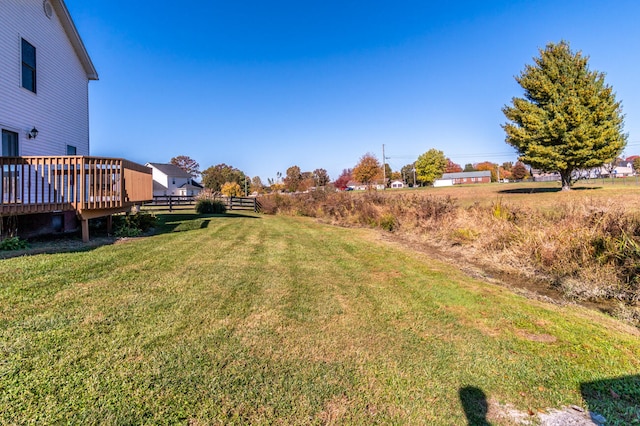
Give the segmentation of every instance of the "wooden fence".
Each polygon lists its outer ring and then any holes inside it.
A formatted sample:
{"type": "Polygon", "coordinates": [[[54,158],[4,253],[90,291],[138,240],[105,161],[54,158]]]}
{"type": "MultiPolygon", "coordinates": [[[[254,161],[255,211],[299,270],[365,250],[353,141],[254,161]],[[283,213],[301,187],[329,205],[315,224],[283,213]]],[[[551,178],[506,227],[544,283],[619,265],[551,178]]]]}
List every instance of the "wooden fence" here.
{"type": "MultiPolygon", "coordinates": [[[[192,209],[196,203],[196,198],[193,196],[187,196],[167,195],[165,196],[154,196],[153,201],[144,204],[148,206],[167,207],[169,211],[184,209],[192,209]]],[[[216,197],[216,200],[224,203],[228,210],[239,210],[259,212],[261,211],[261,207],[257,198],[251,197],[216,197]]]]}
{"type": "Polygon", "coordinates": [[[169,212],[170,211],[182,209],[192,209],[196,202],[195,197],[191,196],[181,196],[167,195],[165,196],[153,196],[153,201],[145,203],[145,206],[168,207],[169,212]]]}

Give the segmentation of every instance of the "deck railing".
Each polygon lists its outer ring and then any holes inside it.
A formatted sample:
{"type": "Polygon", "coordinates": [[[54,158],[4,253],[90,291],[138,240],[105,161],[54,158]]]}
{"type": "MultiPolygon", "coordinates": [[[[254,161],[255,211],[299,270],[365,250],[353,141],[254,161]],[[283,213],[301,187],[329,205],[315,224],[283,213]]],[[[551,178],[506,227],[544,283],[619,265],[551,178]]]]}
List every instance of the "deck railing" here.
{"type": "Polygon", "coordinates": [[[150,168],[122,159],[81,156],[39,156],[35,157],[0,157],[0,214],[16,214],[43,213],[56,211],[75,210],[81,215],[92,212],[109,212],[121,209],[152,199],[152,176],[150,168]]]}

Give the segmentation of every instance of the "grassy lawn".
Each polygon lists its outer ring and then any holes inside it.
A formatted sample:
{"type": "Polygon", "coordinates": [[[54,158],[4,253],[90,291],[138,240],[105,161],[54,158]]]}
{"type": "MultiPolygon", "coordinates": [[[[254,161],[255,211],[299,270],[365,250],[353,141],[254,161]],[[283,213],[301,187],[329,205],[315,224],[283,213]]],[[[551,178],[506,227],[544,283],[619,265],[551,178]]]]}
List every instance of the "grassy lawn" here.
{"type": "Polygon", "coordinates": [[[449,187],[438,187],[410,188],[399,190],[387,190],[388,193],[411,194],[429,194],[454,197],[463,206],[467,206],[477,203],[492,203],[499,199],[506,202],[527,207],[547,209],[553,208],[556,204],[574,200],[578,201],[587,198],[595,204],[600,203],[607,205],[613,200],[623,203],[628,208],[640,209],[640,176],[614,179],[579,181],[574,184],[572,191],[562,192],[560,182],[523,182],[457,185],[449,187]]]}
{"type": "Polygon", "coordinates": [[[327,424],[467,424],[467,414],[482,416],[468,392],[485,395],[490,404],[511,404],[521,410],[539,410],[571,404],[592,408],[610,418],[609,424],[631,422],[640,394],[640,340],[636,331],[602,315],[576,307],[559,307],[518,297],[505,289],[471,279],[451,267],[381,240],[375,231],[330,227],[308,219],[254,215],[205,218],[182,212],[162,215],[163,233],[81,252],[19,257],[0,261],[0,424],[24,423],[123,424],[227,424],[232,423],[327,424]]]}

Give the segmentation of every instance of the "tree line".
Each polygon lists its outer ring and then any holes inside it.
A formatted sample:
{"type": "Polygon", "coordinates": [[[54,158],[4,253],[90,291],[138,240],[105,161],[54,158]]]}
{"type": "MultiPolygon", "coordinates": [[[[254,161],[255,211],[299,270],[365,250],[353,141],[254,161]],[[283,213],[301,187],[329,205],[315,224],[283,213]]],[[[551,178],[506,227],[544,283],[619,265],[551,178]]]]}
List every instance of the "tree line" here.
{"type": "MultiPolygon", "coordinates": [[[[353,182],[368,186],[377,185],[389,186],[391,181],[398,180],[409,186],[429,185],[446,173],[477,171],[491,171],[491,181],[506,179],[521,180],[527,178],[532,168],[545,172],[554,172],[560,175],[563,190],[568,190],[583,170],[601,167],[606,164],[614,165],[626,145],[628,136],[623,131],[623,118],[621,102],[617,101],[613,89],[604,82],[604,73],[589,70],[588,57],[579,52],[573,52],[566,40],[558,43],[549,43],[515,79],[523,89],[523,97],[513,97],[510,105],[505,105],[502,110],[507,120],[502,126],[506,134],[505,142],[516,149],[518,156],[517,163],[507,162],[500,165],[488,161],[461,166],[445,156],[443,152],[434,148],[427,150],[414,161],[393,172],[387,163],[382,163],[371,153],[364,154],[353,168],[346,169],[332,182],[326,170],[321,168],[304,172],[296,165],[289,167],[284,176],[280,172],[265,185],[258,176],[250,178],[242,171],[223,163],[208,168],[201,172],[196,161],[186,156],[175,157],[170,161],[194,176],[201,175],[204,186],[213,191],[236,195],[268,191],[282,191],[295,192],[332,185],[338,189],[344,189],[353,182]]],[[[640,158],[633,164],[636,171],[640,170],[640,158]]]]}

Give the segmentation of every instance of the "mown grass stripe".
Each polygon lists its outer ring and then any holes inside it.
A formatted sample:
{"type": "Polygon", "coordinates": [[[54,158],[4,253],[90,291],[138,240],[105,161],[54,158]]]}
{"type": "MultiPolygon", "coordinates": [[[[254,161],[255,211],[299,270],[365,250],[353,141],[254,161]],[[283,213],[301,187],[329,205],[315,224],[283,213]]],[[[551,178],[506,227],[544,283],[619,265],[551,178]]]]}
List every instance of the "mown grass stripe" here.
{"type": "Polygon", "coordinates": [[[164,233],[83,252],[7,259],[0,262],[0,276],[12,278],[0,284],[0,360],[0,423],[29,422],[89,424],[154,423],[269,423],[275,421],[290,424],[356,423],[463,424],[466,420],[458,394],[464,386],[478,386],[493,400],[511,403],[522,409],[584,404],[579,386],[587,381],[638,374],[640,343],[616,321],[580,308],[554,306],[516,296],[504,289],[463,276],[456,269],[379,240],[372,231],[329,227],[303,218],[266,217],[206,217],[166,215],[164,233]],[[551,342],[530,340],[539,335],[554,336],[551,342]]]}

